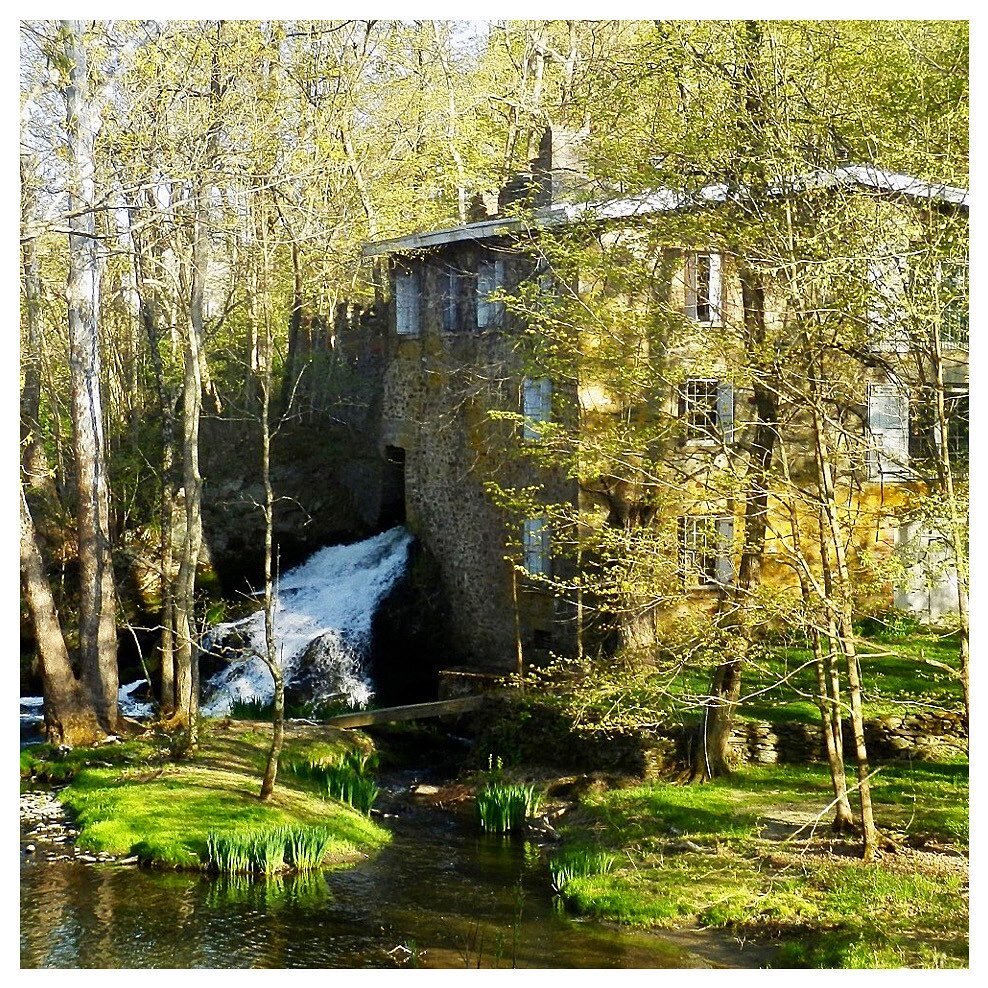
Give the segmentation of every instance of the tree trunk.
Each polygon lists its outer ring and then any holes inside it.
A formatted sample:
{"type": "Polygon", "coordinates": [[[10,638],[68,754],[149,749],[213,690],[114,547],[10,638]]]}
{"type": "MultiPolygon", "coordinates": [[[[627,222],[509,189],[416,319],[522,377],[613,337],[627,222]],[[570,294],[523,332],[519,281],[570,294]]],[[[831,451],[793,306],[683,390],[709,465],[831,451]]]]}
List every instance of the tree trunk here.
{"type": "Polygon", "coordinates": [[[70,203],[69,267],[66,294],[68,312],[73,433],[78,497],[78,551],[80,574],[80,666],[100,723],[108,733],[119,729],[116,615],[116,602],[110,545],[110,509],[104,455],[98,322],[100,267],[94,217],[94,155],[98,119],[89,98],[87,63],[80,22],[62,22],[63,55],[69,69],[69,83],[64,89],[70,150],[69,175],[70,203]]]}
{"type": "Polygon", "coordinates": [[[831,635],[825,649],[818,629],[814,626],[811,630],[811,640],[818,691],[817,700],[821,715],[821,724],[829,768],[836,801],[832,829],[837,833],[854,831],[856,827],[849,800],[843,754],[842,718],[840,709],[838,669],[833,654],[833,635],[831,635]]]}
{"type": "Polygon", "coordinates": [[[821,506],[820,545],[828,615],[833,624],[835,640],[844,660],[851,711],[852,732],[854,737],[863,846],[861,855],[865,861],[874,860],[878,850],[878,831],[875,823],[870,788],[871,771],[865,742],[862,687],[854,638],[850,593],[851,581],[845,551],[845,535],[838,514],[832,470],[832,462],[819,391],[821,377],[812,365],[808,377],[810,389],[814,447],[821,506]]]}
{"type": "MultiPolygon", "coordinates": [[[[161,497],[159,512],[160,538],[160,569],[161,623],[160,712],[164,719],[174,714],[176,707],[175,674],[175,623],[173,564],[173,539],[175,490],[174,469],[175,447],[175,427],[172,396],[166,383],[161,352],[158,309],[155,291],[148,283],[148,269],[151,265],[142,236],[131,228],[131,238],[134,245],[135,284],[138,295],[141,317],[148,341],[162,426],[161,497]]],[[[153,193],[148,192],[149,206],[154,209],[153,193]]]]}
{"type": "MultiPolygon", "coordinates": [[[[40,366],[42,343],[41,306],[41,284],[38,266],[35,239],[24,240],[22,248],[22,284],[26,338],[22,338],[21,365],[23,380],[20,405],[21,466],[25,476],[25,482],[32,488],[51,487],[48,464],[41,438],[40,418],[41,384],[40,366]]],[[[21,165],[22,205],[22,223],[28,222],[33,204],[27,190],[24,161],[22,156],[21,165]]]]}
{"type": "Polygon", "coordinates": [[[262,308],[264,313],[263,326],[263,375],[261,389],[262,476],[265,494],[264,510],[265,524],[265,547],[264,551],[265,581],[264,617],[265,627],[265,650],[264,659],[272,676],[274,687],[273,722],[273,734],[260,793],[260,800],[268,799],[273,793],[278,771],[278,764],[283,742],[284,728],[284,680],[275,640],[274,617],[276,602],[273,567],[273,530],[274,494],[271,482],[270,459],[270,407],[272,346],[267,294],[268,288],[267,278],[268,262],[266,238],[262,238],[262,308]]]}
{"type": "Polygon", "coordinates": [[[32,518],[22,489],[20,499],[20,566],[23,590],[35,630],[44,701],[45,734],[51,743],[70,745],[91,744],[105,737],[105,732],[98,720],[85,684],[74,675],[47,575],[37,541],[32,518]]]}
{"type": "Polygon", "coordinates": [[[764,382],[771,371],[769,360],[762,354],[766,338],[763,289],[758,273],[746,267],[741,272],[745,335],[749,353],[755,361],[754,403],[757,417],[750,453],[751,459],[745,497],[744,542],[735,587],[724,590],[718,625],[731,633],[731,656],[717,667],[704,711],[690,776],[693,781],[703,781],[729,774],[731,769],[730,739],[741,692],[743,667],[751,648],[754,631],[749,611],[752,595],[760,583],[768,517],[768,483],[778,436],[778,406],[776,392],[764,382]]]}

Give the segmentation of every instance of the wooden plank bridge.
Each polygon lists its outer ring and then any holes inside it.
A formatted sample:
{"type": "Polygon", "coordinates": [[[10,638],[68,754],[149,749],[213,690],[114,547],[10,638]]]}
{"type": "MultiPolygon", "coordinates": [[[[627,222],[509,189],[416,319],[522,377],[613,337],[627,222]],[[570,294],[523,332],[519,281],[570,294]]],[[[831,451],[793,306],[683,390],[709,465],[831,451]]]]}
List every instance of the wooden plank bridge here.
{"type": "Polygon", "coordinates": [[[488,700],[488,695],[472,695],[431,702],[362,711],[331,717],[324,722],[325,726],[340,728],[356,728],[396,722],[423,719],[474,711],[480,709],[488,700]]]}

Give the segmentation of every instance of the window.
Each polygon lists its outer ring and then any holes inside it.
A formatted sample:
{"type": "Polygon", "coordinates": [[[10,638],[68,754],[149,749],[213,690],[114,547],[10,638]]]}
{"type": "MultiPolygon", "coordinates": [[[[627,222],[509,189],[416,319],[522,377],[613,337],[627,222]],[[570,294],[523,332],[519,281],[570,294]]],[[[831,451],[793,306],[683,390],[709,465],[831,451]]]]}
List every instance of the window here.
{"type": "Polygon", "coordinates": [[[421,310],[421,281],[419,268],[396,268],[395,280],[396,330],[399,335],[416,335],[420,332],[421,310]]]}
{"type": "MultiPolygon", "coordinates": [[[[911,395],[909,406],[909,462],[925,461],[929,463],[938,457],[940,436],[937,424],[936,397],[932,389],[921,389],[911,395]]],[[[951,389],[944,394],[944,409],[947,433],[947,447],[951,460],[967,460],[969,441],[969,394],[967,390],[951,389]]]]}
{"type": "Polygon", "coordinates": [[[940,265],[938,272],[938,283],[941,307],[940,340],[942,349],[969,350],[969,322],[968,271],[966,262],[953,262],[940,265]]]}
{"type": "Polygon", "coordinates": [[[551,418],[551,398],[552,390],[551,381],[547,378],[532,379],[527,377],[522,381],[522,413],[525,420],[523,426],[523,438],[527,440],[536,440],[540,438],[541,433],[536,423],[548,422],[551,418]]]}
{"type": "Polygon", "coordinates": [[[872,349],[877,351],[902,353],[908,351],[910,343],[906,307],[906,281],[907,275],[905,258],[900,256],[884,256],[871,259],[868,264],[868,326],[872,349]]]}
{"type": "Polygon", "coordinates": [[[471,284],[475,278],[472,274],[453,267],[442,269],[440,276],[442,287],[442,324],[444,332],[452,333],[465,331],[468,327],[468,300],[471,296],[471,284]]]}
{"type": "Polygon", "coordinates": [[[734,521],[731,516],[705,515],[687,515],[679,518],[679,541],[681,570],[687,587],[719,586],[729,584],[733,578],[732,549],[734,521]]]}
{"type": "Polygon", "coordinates": [[[523,562],[525,570],[532,575],[541,575],[548,576],[550,572],[550,528],[544,516],[525,520],[522,534],[523,562]]]}
{"type": "Polygon", "coordinates": [[[722,275],[721,254],[714,252],[689,254],[686,261],[685,298],[687,315],[701,324],[719,325],[721,321],[722,287],[722,275]]]}
{"type": "Polygon", "coordinates": [[[479,262],[477,280],[477,298],[476,313],[478,329],[502,326],[504,317],[504,302],[491,300],[490,296],[504,287],[505,281],[504,259],[499,258],[479,262]]]}
{"type": "Polygon", "coordinates": [[[715,441],[729,443],[733,442],[734,410],[733,388],[728,384],[713,378],[690,378],[685,381],[680,393],[679,414],[684,423],[686,441],[715,441]]]}
{"type": "Polygon", "coordinates": [[[870,434],[870,443],[867,456],[869,479],[878,480],[909,476],[909,397],[897,383],[883,384],[870,383],[868,387],[867,400],[868,430],[870,434]]]}
{"type": "Polygon", "coordinates": [[[947,447],[951,459],[966,460],[969,453],[969,426],[970,422],[969,403],[969,392],[965,390],[950,393],[945,396],[945,413],[947,428],[947,447]]]}

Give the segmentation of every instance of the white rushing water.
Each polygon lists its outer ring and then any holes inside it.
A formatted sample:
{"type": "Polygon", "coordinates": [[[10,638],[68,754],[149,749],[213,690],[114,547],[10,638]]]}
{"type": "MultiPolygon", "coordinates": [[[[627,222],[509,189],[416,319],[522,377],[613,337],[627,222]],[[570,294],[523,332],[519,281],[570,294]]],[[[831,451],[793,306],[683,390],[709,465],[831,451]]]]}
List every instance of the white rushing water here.
{"type": "MultiPolygon", "coordinates": [[[[365,706],[372,694],[365,667],[374,613],[406,568],[411,537],[405,528],[399,527],[351,545],[327,547],[315,553],[305,563],[283,575],[279,583],[274,618],[276,644],[288,687],[302,676],[315,703],[338,698],[352,707],[365,706]]],[[[237,655],[228,666],[205,682],[202,712],[209,717],[227,714],[235,700],[269,701],[273,695],[272,676],[260,656],[265,648],[263,609],[246,618],[218,626],[210,636],[211,647],[225,653],[235,646],[237,655]]]]}
{"type": "MultiPolygon", "coordinates": [[[[133,695],[148,685],[145,680],[139,680],[128,684],[120,685],[118,692],[118,705],[120,713],[127,717],[138,719],[150,718],[154,712],[154,706],[150,703],[141,700],[133,695]]],[[[21,696],[20,701],[20,720],[22,724],[40,724],[43,720],[43,711],[44,701],[42,697],[21,696]]]]}

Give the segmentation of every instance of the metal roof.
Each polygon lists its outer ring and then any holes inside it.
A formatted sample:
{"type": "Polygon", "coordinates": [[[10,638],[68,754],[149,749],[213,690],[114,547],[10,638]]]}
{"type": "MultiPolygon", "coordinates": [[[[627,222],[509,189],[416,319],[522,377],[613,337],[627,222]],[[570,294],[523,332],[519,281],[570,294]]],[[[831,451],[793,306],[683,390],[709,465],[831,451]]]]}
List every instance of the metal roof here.
{"type": "MultiPolygon", "coordinates": [[[[741,191],[731,195],[728,185],[720,183],[707,186],[693,193],[664,188],[645,192],[635,196],[592,203],[561,203],[535,210],[527,217],[494,217],[458,226],[368,243],[362,251],[364,257],[429,248],[464,241],[480,241],[570,222],[586,216],[602,220],[629,218],[725,202],[730,197],[737,201],[744,199],[741,191]]],[[[842,186],[855,187],[969,208],[970,190],[945,184],[934,184],[904,174],[891,172],[868,165],[850,165],[831,170],[820,169],[775,185],[771,191],[781,193],[785,187],[795,191],[842,186]]]]}

